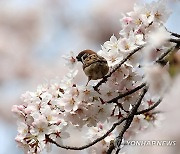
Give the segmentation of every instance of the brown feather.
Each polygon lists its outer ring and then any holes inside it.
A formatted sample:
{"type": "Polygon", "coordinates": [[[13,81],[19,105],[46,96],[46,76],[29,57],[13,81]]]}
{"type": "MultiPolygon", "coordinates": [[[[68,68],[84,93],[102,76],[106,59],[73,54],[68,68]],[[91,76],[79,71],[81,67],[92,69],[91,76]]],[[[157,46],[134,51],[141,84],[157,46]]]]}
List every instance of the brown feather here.
{"type": "Polygon", "coordinates": [[[97,53],[91,50],[87,49],[88,50],[84,50],[80,52],[76,58],[80,61],[82,56],[85,54],[97,54],[97,53]]]}

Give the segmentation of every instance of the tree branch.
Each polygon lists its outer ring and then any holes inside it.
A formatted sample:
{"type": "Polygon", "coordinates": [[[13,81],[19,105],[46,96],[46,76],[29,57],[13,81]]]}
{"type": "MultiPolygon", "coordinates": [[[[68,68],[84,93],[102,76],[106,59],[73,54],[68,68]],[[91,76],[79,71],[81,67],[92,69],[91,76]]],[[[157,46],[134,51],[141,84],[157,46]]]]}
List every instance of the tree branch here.
{"type": "Polygon", "coordinates": [[[161,55],[160,56],[155,62],[156,63],[161,63],[164,58],[172,51],[173,51],[175,47],[173,47],[169,49],[161,55]]]}
{"type": "Polygon", "coordinates": [[[179,34],[172,32],[168,31],[172,34],[170,35],[180,38],[180,34],[179,34]]]}
{"type": "Polygon", "coordinates": [[[111,103],[115,103],[120,99],[129,95],[130,95],[144,87],[146,84],[147,83],[142,83],[142,84],[135,88],[122,94],[121,94],[114,98],[106,102],[106,103],[110,104],[111,103]]]}
{"type": "MultiPolygon", "coordinates": [[[[161,103],[162,99],[160,99],[150,107],[147,109],[146,109],[139,111],[136,112],[135,115],[138,115],[146,113],[154,109],[155,108],[161,103]]],[[[111,141],[109,148],[107,152],[107,154],[111,154],[112,152],[115,148],[114,141],[111,141]]],[[[160,112],[155,112],[158,113],[160,112]]]]}
{"type": "Polygon", "coordinates": [[[171,39],[173,38],[169,39],[169,41],[177,44],[180,45],[180,39],[171,39]]]}
{"type": "Polygon", "coordinates": [[[88,148],[97,143],[105,138],[119,125],[127,119],[128,118],[122,118],[122,119],[115,123],[113,125],[104,135],[96,139],[92,142],[86,145],[80,147],[66,146],[58,144],[58,143],[50,138],[48,137],[50,136],[46,135],[46,138],[48,142],[52,143],[61,148],[68,150],[82,150],[88,148]]]}
{"type": "Polygon", "coordinates": [[[114,141],[113,139],[110,143],[108,150],[106,153],[107,154],[111,154],[115,147],[114,142],[114,141]]]}
{"type": "Polygon", "coordinates": [[[154,109],[155,108],[161,103],[162,99],[159,99],[159,100],[147,109],[141,110],[142,111],[137,111],[136,115],[138,115],[146,113],[154,109]]]}
{"type": "Polygon", "coordinates": [[[143,90],[143,91],[140,96],[138,100],[137,99],[136,103],[131,110],[128,116],[127,115],[127,119],[123,127],[123,128],[119,134],[116,139],[117,140],[116,149],[117,147],[116,154],[118,154],[121,148],[120,149],[120,145],[121,145],[124,134],[126,131],[130,126],[137,111],[142,101],[142,100],[144,97],[148,89],[147,85],[143,90]]]}

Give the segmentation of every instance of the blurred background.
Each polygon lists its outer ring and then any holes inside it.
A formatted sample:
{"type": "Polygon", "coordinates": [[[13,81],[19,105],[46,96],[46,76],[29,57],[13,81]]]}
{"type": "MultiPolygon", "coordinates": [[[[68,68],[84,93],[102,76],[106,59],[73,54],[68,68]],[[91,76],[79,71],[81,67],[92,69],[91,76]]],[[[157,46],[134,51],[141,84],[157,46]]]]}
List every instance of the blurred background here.
{"type": "MultiPolygon", "coordinates": [[[[76,54],[80,51],[86,49],[91,49],[96,51],[100,50],[101,45],[113,34],[117,35],[121,28],[119,22],[119,20],[123,13],[131,11],[135,2],[140,3],[144,1],[142,0],[110,0],[35,0],[0,0],[0,154],[7,154],[11,153],[16,154],[23,154],[22,150],[17,148],[14,139],[16,135],[16,119],[14,119],[11,112],[11,108],[13,104],[21,104],[20,98],[21,94],[28,90],[30,91],[34,91],[37,85],[54,78],[63,76],[67,70],[64,66],[64,60],[60,57],[72,51],[76,54]]],[[[169,5],[173,12],[166,25],[168,29],[174,32],[180,33],[180,3],[170,0],[169,1],[169,5]]],[[[53,153],[59,152],[61,150],[57,149],[53,153]]],[[[144,0],[145,2],[149,2],[152,0],[144,0]]]]}

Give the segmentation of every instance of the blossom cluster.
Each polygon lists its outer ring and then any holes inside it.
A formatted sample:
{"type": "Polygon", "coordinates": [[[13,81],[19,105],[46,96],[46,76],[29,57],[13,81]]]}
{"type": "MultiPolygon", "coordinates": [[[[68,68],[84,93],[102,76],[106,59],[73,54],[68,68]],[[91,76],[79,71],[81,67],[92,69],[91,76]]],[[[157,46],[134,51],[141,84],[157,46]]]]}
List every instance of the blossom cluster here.
{"type": "MultiPolygon", "coordinates": [[[[38,86],[37,91],[35,92],[27,92],[21,96],[23,103],[25,104],[19,105],[14,105],[12,109],[12,110],[15,114],[19,120],[17,124],[18,124],[18,134],[15,140],[16,140],[19,146],[23,148],[24,148],[25,153],[38,153],[43,149],[44,149],[48,142],[47,139],[47,135],[52,138],[56,140],[61,140],[62,138],[66,138],[70,135],[66,132],[66,130],[68,123],[63,119],[62,114],[63,113],[60,107],[58,102],[58,98],[63,94],[63,89],[61,89],[57,83],[53,83],[55,84],[47,84],[38,86]]],[[[49,148],[51,147],[47,146],[49,150],[49,148]]]]}
{"type": "MultiPolygon", "coordinates": [[[[129,91],[146,81],[151,85],[152,83],[151,91],[160,88],[160,94],[162,96],[168,86],[164,86],[169,77],[165,69],[161,75],[162,76],[159,81],[155,81],[159,83],[153,83],[153,78],[156,78],[159,74],[159,70],[163,69],[159,66],[146,72],[142,69],[148,62],[142,58],[142,56],[147,54],[144,49],[141,49],[132,56],[119,68],[109,77],[107,82],[101,85],[98,92],[94,90],[93,85],[79,85],[74,82],[77,75],[77,61],[73,54],[63,57],[67,60],[67,64],[69,67],[69,72],[62,80],[58,80],[39,86],[35,92],[26,92],[22,97],[23,105],[14,105],[12,109],[18,119],[18,133],[16,140],[19,146],[25,149],[26,153],[40,153],[44,149],[50,146],[49,138],[59,143],[63,142],[63,140],[71,136],[71,132],[67,132],[67,128],[70,126],[74,126],[81,130],[85,127],[89,129],[87,142],[90,142],[97,138],[102,136],[107,130],[111,128],[112,124],[123,117],[127,115],[138,98],[140,91],[134,93],[116,101],[111,103],[105,103],[121,94],[129,91]],[[143,75],[147,76],[145,79],[143,75]],[[161,85],[158,87],[155,85],[161,85]]],[[[113,35],[110,39],[102,45],[102,49],[97,53],[104,57],[107,61],[111,71],[132,51],[144,45],[148,46],[151,42],[151,35],[154,30],[161,29],[160,33],[167,38],[160,44],[158,44],[152,48],[148,48],[148,58],[152,62],[157,59],[159,55],[163,54],[167,46],[167,42],[165,42],[170,36],[163,26],[167,19],[170,13],[162,0],[141,6],[135,5],[134,7],[134,11],[128,13],[121,18],[121,29],[119,39],[113,35]]],[[[139,115],[134,118],[132,125],[123,138],[126,140],[133,137],[137,133],[147,128],[152,124],[158,124],[159,116],[153,114],[153,112],[150,112],[143,115],[139,115]]],[[[118,126],[109,136],[91,148],[90,153],[101,153],[106,151],[110,143],[121,129],[123,126],[118,126]]],[[[144,109],[154,104],[158,97],[152,93],[148,93],[143,100],[140,108],[144,109]]],[[[95,86],[99,81],[94,81],[95,86]]]]}
{"type": "MultiPolygon", "coordinates": [[[[135,4],[134,7],[134,11],[127,13],[127,15],[123,15],[123,16],[120,20],[121,26],[122,28],[119,33],[120,37],[118,38],[113,35],[111,36],[110,41],[105,42],[102,47],[102,50],[98,52],[101,55],[107,59],[109,63],[109,66],[113,66],[118,63],[131,51],[135,49],[139,46],[147,44],[151,44],[152,41],[150,41],[151,35],[156,30],[163,29],[163,36],[164,41],[159,40],[159,36],[157,37],[158,41],[157,42],[162,42],[157,45],[153,41],[152,46],[149,56],[153,56],[155,58],[150,60],[154,60],[158,57],[157,56],[163,53],[165,47],[161,46],[161,48],[157,48],[159,47],[167,40],[169,35],[168,33],[163,26],[170,14],[170,12],[166,6],[166,3],[162,0],[158,0],[160,1],[149,3],[151,4],[145,4],[140,6],[135,4]]],[[[142,57],[142,51],[140,51],[129,59],[129,63],[134,66],[139,62],[142,57]]],[[[146,54],[148,53],[143,53],[146,54]]]]}

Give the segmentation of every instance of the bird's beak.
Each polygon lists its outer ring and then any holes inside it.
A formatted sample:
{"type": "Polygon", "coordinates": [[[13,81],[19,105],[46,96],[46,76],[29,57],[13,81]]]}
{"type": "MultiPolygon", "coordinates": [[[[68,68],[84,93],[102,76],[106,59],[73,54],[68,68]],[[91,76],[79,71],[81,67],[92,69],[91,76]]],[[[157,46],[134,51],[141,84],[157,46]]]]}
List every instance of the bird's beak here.
{"type": "Polygon", "coordinates": [[[81,61],[82,62],[81,58],[78,56],[76,57],[77,61],[81,61]]]}

